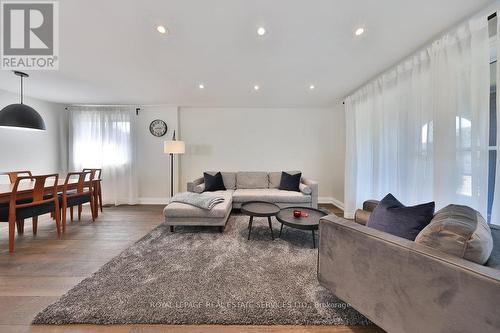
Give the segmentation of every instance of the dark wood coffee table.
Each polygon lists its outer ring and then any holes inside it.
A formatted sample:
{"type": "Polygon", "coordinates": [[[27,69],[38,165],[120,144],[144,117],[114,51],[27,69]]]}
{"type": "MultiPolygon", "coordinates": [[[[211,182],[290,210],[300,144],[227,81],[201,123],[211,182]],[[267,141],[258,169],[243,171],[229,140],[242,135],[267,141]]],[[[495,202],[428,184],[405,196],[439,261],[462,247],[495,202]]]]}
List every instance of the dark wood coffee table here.
{"type": "Polygon", "coordinates": [[[276,216],[277,220],[282,223],[279,236],[281,238],[282,231],[284,225],[297,229],[306,230],[312,230],[313,248],[315,248],[315,230],[318,230],[319,223],[320,219],[329,214],[324,211],[317,209],[306,207],[288,207],[281,210],[276,216]],[[298,217],[298,218],[293,215],[293,210],[299,210],[310,215],[307,217],[298,217]]]}
{"type": "Polygon", "coordinates": [[[253,220],[254,217],[267,217],[271,234],[272,239],[274,240],[271,218],[272,216],[276,216],[280,211],[280,207],[273,203],[262,201],[251,201],[243,204],[242,203],[241,210],[242,213],[250,216],[248,230],[249,228],[248,239],[249,241],[251,233],[253,220]]]}

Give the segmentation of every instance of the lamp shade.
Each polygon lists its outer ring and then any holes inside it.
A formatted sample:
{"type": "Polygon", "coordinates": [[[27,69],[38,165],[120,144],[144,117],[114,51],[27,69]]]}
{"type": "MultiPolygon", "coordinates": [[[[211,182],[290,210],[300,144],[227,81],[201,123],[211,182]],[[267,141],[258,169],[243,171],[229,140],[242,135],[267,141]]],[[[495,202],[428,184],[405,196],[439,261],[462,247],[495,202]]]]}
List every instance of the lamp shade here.
{"type": "Polygon", "coordinates": [[[164,153],[169,154],[184,154],[185,152],[185,143],[182,141],[178,141],[175,140],[171,141],[165,141],[164,144],[164,153]]]}
{"type": "Polygon", "coordinates": [[[0,126],[11,127],[24,128],[40,130],[46,130],[45,124],[40,114],[31,107],[25,104],[12,104],[7,106],[0,111],[0,126]]]}

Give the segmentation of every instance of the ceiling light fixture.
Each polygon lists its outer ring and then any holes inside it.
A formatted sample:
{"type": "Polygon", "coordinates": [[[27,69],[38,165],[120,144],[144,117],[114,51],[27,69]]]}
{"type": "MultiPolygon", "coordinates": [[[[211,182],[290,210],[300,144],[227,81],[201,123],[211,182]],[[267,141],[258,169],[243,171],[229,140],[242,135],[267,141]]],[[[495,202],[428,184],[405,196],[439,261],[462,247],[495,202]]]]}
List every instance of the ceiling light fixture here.
{"type": "Polygon", "coordinates": [[[24,72],[14,71],[14,74],[20,77],[21,81],[21,87],[20,91],[21,93],[20,100],[20,104],[11,104],[3,108],[0,112],[0,127],[5,127],[24,128],[38,130],[46,130],[45,124],[42,118],[38,112],[31,107],[23,103],[23,78],[30,76],[24,72]]]}
{"type": "Polygon", "coordinates": [[[199,89],[204,89],[205,88],[204,84],[199,84],[199,89]]]}
{"type": "Polygon", "coordinates": [[[259,27],[257,30],[257,34],[260,36],[264,36],[266,33],[266,29],[263,27],[259,27]]]}
{"type": "Polygon", "coordinates": [[[254,85],[254,90],[257,91],[260,89],[259,85],[254,85]]]}
{"type": "Polygon", "coordinates": [[[365,30],[363,27],[360,27],[355,30],[355,35],[358,36],[362,36],[360,35],[364,34],[365,30]]]}
{"type": "Polygon", "coordinates": [[[315,88],[315,86],[314,85],[310,85],[309,88],[310,90],[314,90],[315,88]]]}
{"type": "Polygon", "coordinates": [[[164,26],[160,25],[158,26],[157,27],[157,31],[162,34],[163,34],[167,33],[167,29],[164,26]]]}

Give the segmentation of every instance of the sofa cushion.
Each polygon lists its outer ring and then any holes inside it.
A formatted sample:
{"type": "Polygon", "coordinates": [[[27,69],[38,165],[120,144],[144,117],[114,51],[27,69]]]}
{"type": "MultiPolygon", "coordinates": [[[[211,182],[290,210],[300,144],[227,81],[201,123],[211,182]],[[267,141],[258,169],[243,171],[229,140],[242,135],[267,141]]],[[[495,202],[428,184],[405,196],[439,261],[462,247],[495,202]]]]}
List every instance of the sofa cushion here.
{"type": "Polygon", "coordinates": [[[282,172],[280,184],[279,188],[280,190],[295,191],[300,191],[299,187],[301,178],[301,173],[296,174],[292,175],[286,172],[282,172]]]}
{"type": "Polygon", "coordinates": [[[301,192],[306,195],[308,195],[312,194],[312,190],[311,187],[308,186],[302,183],[300,185],[299,183],[299,188],[300,192],[301,192]]]}
{"type": "Polygon", "coordinates": [[[488,260],[493,248],[493,240],[490,228],[480,213],[469,207],[456,205],[450,205],[437,212],[429,225],[420,232],[415,240],[415,242],[437,249],[443,252],[481,264],[483,264],[488,260]]]}
{"type": "MultiPolygon", "coordinates": [[[[274,188],[278,189],[280,185],[282,171],[278,172],[270,172],[269,175],[269,188],[274,188]]],[[[288,174],[293,175],[298,173],[302,173],[299,171],[286,171],[288,174]]]]}
{"type": "Polygon", "coordinates": [[[185,217],[186,218],[196,218],[200,217],[213,218],[221,218],[225,217],[228,211],[232,209],[232,198],[233,190],[228,190],[224,191],[216,191],[212,193],[219,195],[224,197],[224,202],[220,203],[216,205],[210,210],[204,209],[187,204],[175,202],[168,204],[164,209],[164,214],[167,219],[170,217],[173,218],[185,217]]]}
{"type": "Polygon", "coordinates": [[[234,203],[241,203],[249,201],[267,201],[275,203],[311,203],[311,195],[305,195],[301,192],[278,190],[280,189],[238,189],[234,191],[233,198],[234,203]]]}
{"type": "MultiPolygon", "coordinates": [[[[236,173],[234,172],[230,172],[220,171],[220,172],[222,176],[225,188],[233,190],[236,189],[236,173]]],[[[207,171],[205,172],[211,175],[215,175],[218,171],[207,171]]]]}
{"type": "Polygon", "coordinates": [[[411,240],[414,240],[420,231],[430,223],[434,215],[435,203],[433,202],[410,207],[406,207],[391,194],[386,195],[372,212],[366,226],[397,236],[411,240]]]}
{"type": "Polygon", "coordinates": [[[224,185],[222,176],[220,172],[218,172],[214,175],[209,174],[205,172],[204,175],[204,179],[205,191],[213,191],[226,190],[225,186],[224,185]]]}
{"type": "Polygon", "coordinates": [[[237,172],[236,177],[236,189],[265,189],[269,188],[268,172],[237,172]]]}

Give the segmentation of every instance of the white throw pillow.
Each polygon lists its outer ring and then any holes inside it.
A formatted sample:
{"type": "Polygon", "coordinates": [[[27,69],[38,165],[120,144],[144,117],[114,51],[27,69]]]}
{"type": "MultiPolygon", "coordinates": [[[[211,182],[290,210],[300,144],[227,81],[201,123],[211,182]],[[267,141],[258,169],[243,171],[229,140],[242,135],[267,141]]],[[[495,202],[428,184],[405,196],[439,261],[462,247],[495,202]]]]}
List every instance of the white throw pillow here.
{"type": "Polygon", "coordinates": [[[199,184],[194,187],[194,192],[197,193],[201,194],[202,193],[205,191],[205,184],[203,183],[201,184],[199,184]]]}

